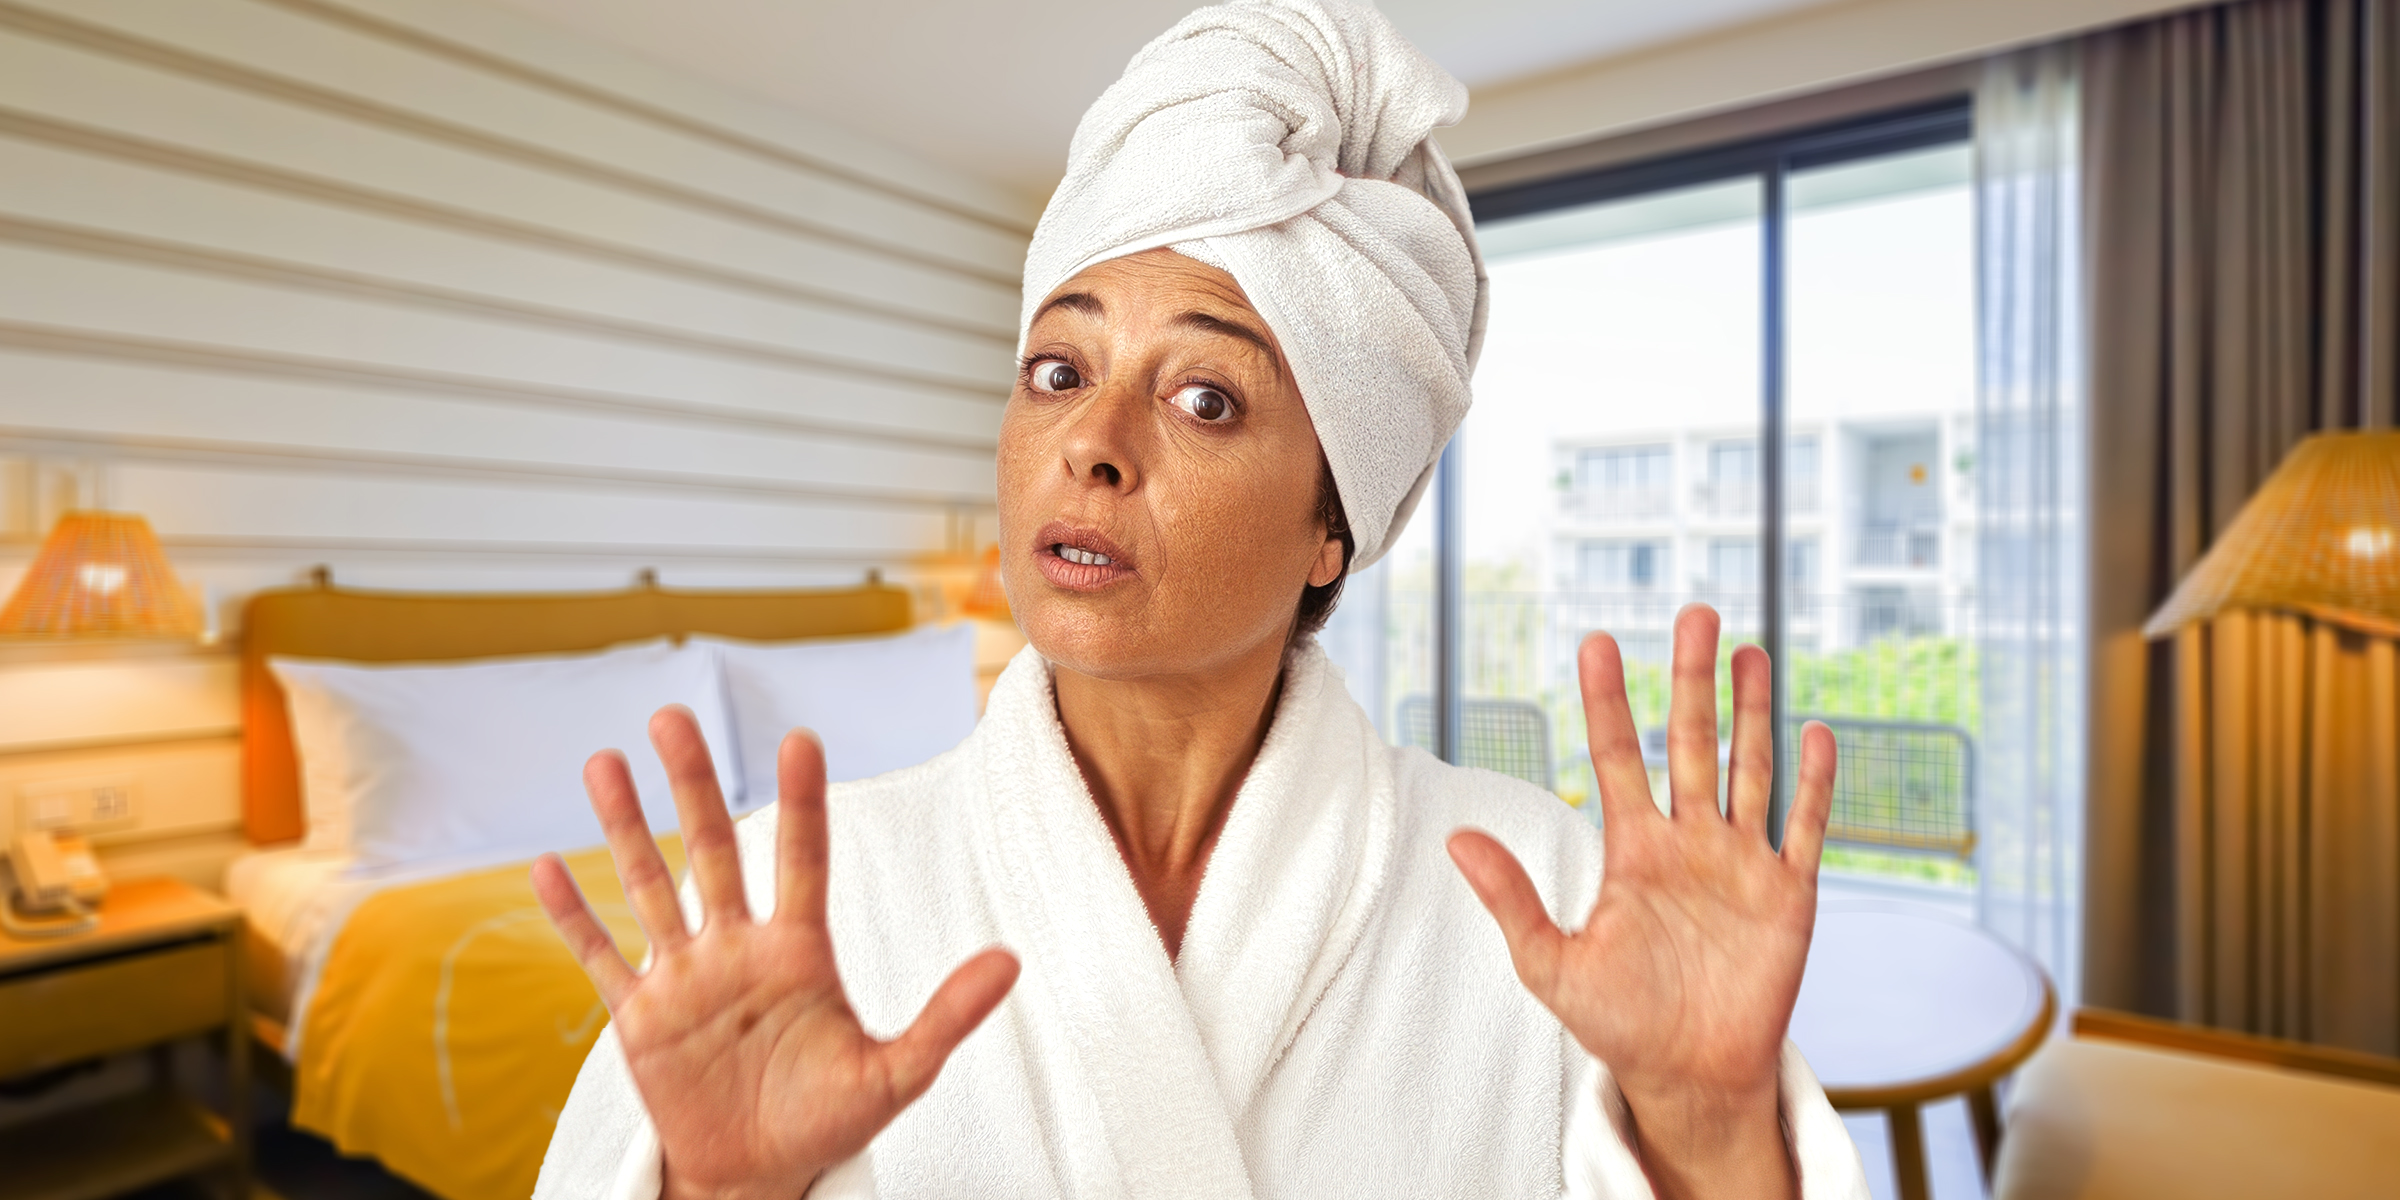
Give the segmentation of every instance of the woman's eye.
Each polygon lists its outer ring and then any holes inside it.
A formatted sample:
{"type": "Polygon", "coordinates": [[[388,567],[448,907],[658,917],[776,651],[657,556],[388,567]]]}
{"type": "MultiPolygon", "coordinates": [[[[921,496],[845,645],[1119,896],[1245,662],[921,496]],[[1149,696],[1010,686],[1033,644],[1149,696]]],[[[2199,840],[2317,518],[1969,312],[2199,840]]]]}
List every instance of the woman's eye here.
{"type": "Polygon", "coordinates": [[[1190,385],[1179,390],[1172,398],[1172,403],[1204,422],[1214,423],[1225,421],[1233,415],[1234,408],[1230,398],[1218,389],[1204,385],[1190,385]]]}
{"type": "Polygon", "coordinates": [[[1074,367],[1063,361],[1052,359],[1035,363],[1029,373],[1030,386],[1037,391],[1047,393],[1061,392],[1081,387],[1083,380],[1074,367]]]}

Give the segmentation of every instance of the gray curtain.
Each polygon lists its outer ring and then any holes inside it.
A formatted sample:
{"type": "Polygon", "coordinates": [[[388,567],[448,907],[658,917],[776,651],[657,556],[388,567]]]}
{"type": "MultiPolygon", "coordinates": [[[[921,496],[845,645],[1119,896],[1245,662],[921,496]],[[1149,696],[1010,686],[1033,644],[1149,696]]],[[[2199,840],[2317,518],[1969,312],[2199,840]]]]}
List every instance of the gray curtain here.
{"type": "Polygon", "coordinates": [[[2244,0],[2096,35],[2083,45],[2085,219],[2090,303],[2091,657],[2084,991],[2088,1001],[2265,1034],[2400,1054],[2400,670],[2393,645],[2284,615],[2232,616],[2151,644],[2139,627],[2296,441],[2315,429],[2389,426],[2400,420],[2400,0],[2244,0]]]}

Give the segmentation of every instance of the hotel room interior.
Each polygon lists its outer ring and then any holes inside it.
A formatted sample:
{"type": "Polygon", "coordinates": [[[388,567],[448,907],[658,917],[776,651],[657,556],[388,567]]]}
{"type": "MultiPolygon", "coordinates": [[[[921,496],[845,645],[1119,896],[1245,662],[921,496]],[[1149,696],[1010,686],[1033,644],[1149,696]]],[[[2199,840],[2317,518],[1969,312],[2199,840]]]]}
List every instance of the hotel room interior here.
{"type": "MultiPolygon", "coordinates": [[[[671,699],[696,709],[740,808],[771,801],[774,740],[793,724],[822,730],[837,781],[920,762],[961,739],[1019,636],[996,578],[995,439],[1010,380],[1024,251],[1084,106],[1191,0],[0,0],[0,816],[9,848],[0,954],[0,1200],[237,1194],[300,1200],[520,1200],[605,1010],[531,897],[525,860],[560,850],[630,955],[642,948],[577,783],[576,764],[671,699]]],[[[1703,599],[1778,662],[1777,730],[1824,719],[1843,749],[1816,939],[1792,1032],[1844,1112],[1878,1198],[2400,1195],[2400,0],[1380,0],[1393,22],[1472,92],[1467,119],[1439,135],[1470,193],[1495,295],[1473,410],[1406,536],[1350,587],[1322,641],[1386,739],[1530,780],[1596,817],[1572,658],[1582,632],[1607,628],[1626,646],[1635,714],[1663,772],[1666,630],[1677,605],[1703,599]]]]}

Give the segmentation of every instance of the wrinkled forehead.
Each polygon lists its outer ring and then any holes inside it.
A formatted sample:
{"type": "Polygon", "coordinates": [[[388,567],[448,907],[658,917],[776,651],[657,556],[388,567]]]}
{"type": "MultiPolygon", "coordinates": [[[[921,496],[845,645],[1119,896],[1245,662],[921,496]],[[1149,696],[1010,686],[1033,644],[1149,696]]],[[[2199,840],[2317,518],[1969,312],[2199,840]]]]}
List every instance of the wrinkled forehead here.
{"type": "Polygon", "coordinates": [[[1104,309],[1131,315],[1137,312],[1172,310],[1177,304],[1202,303],[1231,315],[1257,317],[1257,311],[1238,281],[1224,269],[1161,248],[1092,263],[1053,289],[1036,310],[1031,324],[1039,324],[1043,317],[1062,307],[1088,312],[1104,309]]]}
{"type": "Polygon", "coordinates": [[[1163,248],[1092,264],[1057,287],[1034,312],[1026,337],[1063,319],[1143,327],[1164,332],[1193,333],[1223,337],[1250,344],[1280,374],[1286,374],[1284,356],[1267,321],[1252,304],[1236,279],[1224,270],[1163,248]]]}

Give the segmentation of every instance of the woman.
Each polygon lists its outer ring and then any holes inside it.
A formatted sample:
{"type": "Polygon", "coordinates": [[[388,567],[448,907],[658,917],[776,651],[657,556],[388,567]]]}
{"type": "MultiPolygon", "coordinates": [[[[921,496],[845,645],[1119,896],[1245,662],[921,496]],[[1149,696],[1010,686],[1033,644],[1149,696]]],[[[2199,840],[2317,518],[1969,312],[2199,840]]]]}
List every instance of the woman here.
{"type": "Polygon", "coordinates": [[[827,790],[818,745],[798,732],[781,747],[779,804],[733,825],[689,714],[662,710],[651,733],[673,782],[691,872],[680,909],[619,755],[595,755],[585,778],[654,958],[639,975],[619,957],[554,857],[535,866],[536,890],[613,1014],[559,1122],[536,1200],[564,1197],[1578,1195],[1865,1196],[1854,1150],[1784,1033],[1805,961],[1835,751],[1824,728],[1810,727],[1784,852],[1769,849],[1768,662],[1754,647],[1738,650],[1729,813],[1717,809],[1716,617],[1696,606],[1676,622],[1670,817],[1652,804],[1613,640],[1589,638],[1579,662],[1608,839],[1538,788],[1384,745],[1313,641],[1347,572],[1376,558],[1404,522],[1465,406],[1485,287],[1458,183],[1427,134],[1463,114],[1464,92],[1367,9],[1329,0],[1255,0],[1198,11],[1144,51],[1086,117],[1028,257],[1022,369],[1002,425],[999,476],[1004,583],[1031,646],[1008,667],[970,739],[925,766],[827,790]]]}

